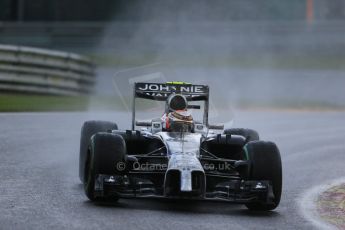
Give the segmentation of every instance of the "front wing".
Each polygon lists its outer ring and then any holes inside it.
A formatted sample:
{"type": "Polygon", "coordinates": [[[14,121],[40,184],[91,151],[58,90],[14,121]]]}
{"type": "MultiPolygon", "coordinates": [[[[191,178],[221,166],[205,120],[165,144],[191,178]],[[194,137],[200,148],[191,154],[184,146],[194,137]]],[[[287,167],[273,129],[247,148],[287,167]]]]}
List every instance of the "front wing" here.
{"type": "MultiPolygon", "coordinates": [[[[266,203],[271,203],[274,198],[272,187],[269,181],[261,181],[245,180],[235,177],[222,178],[222,182],[217,184],[210,189],[207,189],[203,194],[193,193],[185,193],[181,192],[173,194],[166,194],[164,190],[164,186],[155,184],[150,178],[154,177],[158,178],[164,176],[164,173],[158,173],[129,173],[126,175],[98,175],[95,184],[95,196],[98,197],[113,197],[112,196],[120,198],[155,198],[178,199],[182,199],[222,201],[226,201],[234,203],[246,203],[262,201],[266,201],[266,203]]],[[[215,176],[206,176],[206,184],[214,182],[215,176]]],[[[161,181],[161,179],[157,179],[156,181],[161,181]]]]}

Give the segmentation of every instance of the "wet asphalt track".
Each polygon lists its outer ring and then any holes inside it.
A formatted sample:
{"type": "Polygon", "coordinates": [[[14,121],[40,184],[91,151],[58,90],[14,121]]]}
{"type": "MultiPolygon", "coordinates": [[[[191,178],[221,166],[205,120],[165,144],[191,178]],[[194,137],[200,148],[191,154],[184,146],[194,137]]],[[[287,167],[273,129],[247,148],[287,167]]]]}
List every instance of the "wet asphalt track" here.
{"type": "Polygon", "coordinates": [[[225,203],[199,202],[180,202],[149,200],[122,200],[113,204],[96,204],[89,202],[85,196],[77,174],[80,125],[87,119],[108,119],[118,121],[120,128],[129,128],[129,117],[123,113],[108,113],[100,114],[82,113],[0,114],[0,229],[119,229],[261,229],[315,229],[301,214],[298,207],[299,197],[309,188],[337,177],[345,177],[345,112],[276,112],[272,111],[250,112],[235,112],[235,127],[252,127],[260,132],[262,139],[275,141],[281,149],[284,175],[283,193],[281,205],[274,212],[248,212],[244,206],[225,203]]]}

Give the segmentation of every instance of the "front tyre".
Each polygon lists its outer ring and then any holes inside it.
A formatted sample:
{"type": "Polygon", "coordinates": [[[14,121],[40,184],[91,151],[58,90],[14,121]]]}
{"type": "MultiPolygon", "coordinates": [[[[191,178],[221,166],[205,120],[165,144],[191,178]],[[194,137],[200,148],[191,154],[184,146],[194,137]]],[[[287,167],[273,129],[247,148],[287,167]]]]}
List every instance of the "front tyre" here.
{"type": "Polygon", "coordinates": [[[275,209],[279,205],[281,197],[282,187],[282,167],[280,153],[278,147],[272,142],[258,141],[254,141],[246,144],[244,148],[247,160],[249,160],[250,163],[248,179],[251,180],[265,180],[270,181],[272,187],[274,198],[268,202],[267,199],[255,201],[254,203],[250,203],[246,204],[247,208],[251,210],[255,210],[266,211],[275,209]]]}
{"type": "Polygon", "coordinates": [[[99,132],[105,132],[109,130],[117,130],[118,128],[116,123],[105,121],[98,121],[92,120],[90,121],[85,121],[81,129],[80,147],[79,162],[79,177],[82,183],[84,179],[85,174],[84,174],[86,162],[86,157],[88,149],[90,142],[91,136],[99,132]]]}
{"type": "MultiPolygon", "coordinates": [[[[111,175],[123,173],[117,170],[116,165],[121,164],[126,165],[126,147],[125,142],[122,136],[116,134],[106,133],[96,133],[91,139],[91,143],[88,152],[85,167],[85,171],[84,188],[86,196],[92,201],[98,200],[95,189],[95,181],[99,174],[111,175]]],[[[110,197],[113,199],[118,199],[115,197],[110,197]]]]}

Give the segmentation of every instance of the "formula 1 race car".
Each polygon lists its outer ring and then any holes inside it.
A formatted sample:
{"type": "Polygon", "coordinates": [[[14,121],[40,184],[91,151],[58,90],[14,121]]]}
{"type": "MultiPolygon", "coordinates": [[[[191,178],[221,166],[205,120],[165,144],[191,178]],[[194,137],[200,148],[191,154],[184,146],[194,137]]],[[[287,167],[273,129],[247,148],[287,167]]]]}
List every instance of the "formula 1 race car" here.
{"type": "Polygon", "coordinates": [[[280,152],[274,143],[260,140],[257,132],[250,129],[233,128],[224,130],[224,125],[212,125],[208,123],[209,101],[209,87],[205,85],[194,85],[182,82],[170,82],[166,83],[134,83],[134,91],[131,130],[118,130],[117,124],[105,121],[87,121],[83,124],[81,132],[79,168],[79,176],[84,185],[86,195],[91,201],[102,200],[115,200],[121,198],[151,197],[160,198],[213,200],[227,201],[244,204],[251,210],[271,210],[276,208],[280,202],[282,187],[282,170],[280,152]],[[162,116],[149,120],[136,120],[136,102],[137,98],[157,101],[157,103],[164,103],[165,109],[162,116]],[[190,111],[199,110],[202,114],[202,121],[195,121],[190,111]]]}

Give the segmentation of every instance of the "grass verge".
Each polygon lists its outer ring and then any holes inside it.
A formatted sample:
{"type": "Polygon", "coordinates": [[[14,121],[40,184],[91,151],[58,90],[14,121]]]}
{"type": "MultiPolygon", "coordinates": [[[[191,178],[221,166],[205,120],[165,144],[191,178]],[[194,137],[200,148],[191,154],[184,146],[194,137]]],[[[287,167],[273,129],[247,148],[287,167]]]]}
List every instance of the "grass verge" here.
{"type": "MultiPolygon", "coordinates": [[[[74,97],[60,96],[32,95],[0,94],[0,112],[33,112],[66,111],[81,111],[92,110],[96,111],[117,110],[123,110],[127,107],[115,96],[94,96],[90,97],[86,96],[72,96],[74,97]]],[[[251,109],[260,110],[272,109],[283,110],[292,110],[325,111],[345,111],[345,106],[325,102],[307,101],[281,101],[266,102],[241,100],[234,103],[231,107],[238,109],[253,110],[251,109]]],[[[137,109],[157,107],[152,101],[141,101],[137,103],[137,109]]],[[[129,98],[125,98],[125,102],[129,110],[131,107],[131,101],[129,98]]],[[[217,108],[222,108],[219,101],[214,106],[217,108]]]]}
{"type": "Polygon", "coordinates": [[[86,110],[89,102],[89,98],[83,96],[79,97],[55,96],[31,95],[0,94],[0,112],[10,112],[43,111],[77,111],[86,110]]]}
{"type": "Polygon", "coordinates": [[[289,69],[300,70],[304,69],[325,70],[345,70],[345,56],[325,55],[310,55],[302,56],[271,54],[272,55],[262,54],[259,56],[244,56],[218,57],[218,56],[206,58],[207,57],[195,57],[187,55],[176,58],[176,57],[163,56],[158,58],[153,55],[148,55],[142,54],[134,57],[126,55],[119,56],[103,54],[93,54],[90,55],[97,65],[107,67],[119,66],[126,67],[140,66],[152,63],[161,63],[165,63],[169,66],[190,67],[196,67],[200,66],[204,68],[235,68],[258,69],[289,69]]]}

